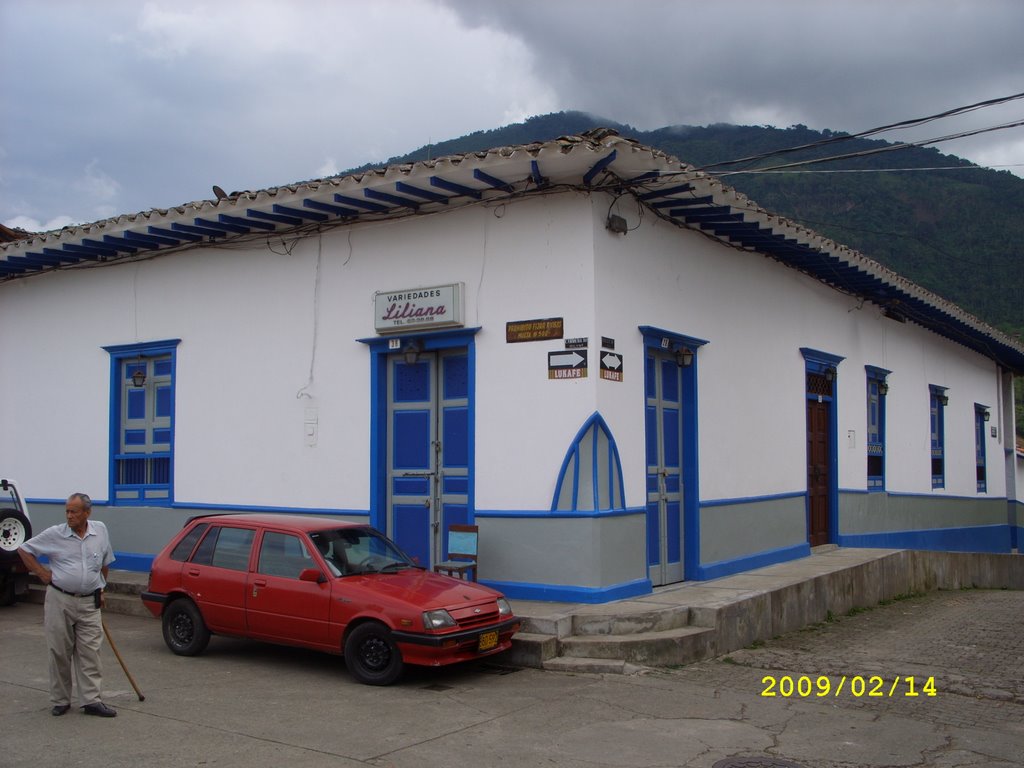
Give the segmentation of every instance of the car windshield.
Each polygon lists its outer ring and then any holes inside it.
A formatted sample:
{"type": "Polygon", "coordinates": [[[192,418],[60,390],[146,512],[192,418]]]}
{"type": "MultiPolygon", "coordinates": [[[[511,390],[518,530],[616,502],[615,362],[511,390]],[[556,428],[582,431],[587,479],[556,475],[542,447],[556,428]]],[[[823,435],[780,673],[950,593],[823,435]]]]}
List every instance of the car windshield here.
{"type": "Polygon", "coordinates": [[[377,531],[370,528],[338,528],[324,530],[311,533],[310,538],[322,555],[335,576],[371,573],[387,573],[418,566],[392,542],[377,531]]]}

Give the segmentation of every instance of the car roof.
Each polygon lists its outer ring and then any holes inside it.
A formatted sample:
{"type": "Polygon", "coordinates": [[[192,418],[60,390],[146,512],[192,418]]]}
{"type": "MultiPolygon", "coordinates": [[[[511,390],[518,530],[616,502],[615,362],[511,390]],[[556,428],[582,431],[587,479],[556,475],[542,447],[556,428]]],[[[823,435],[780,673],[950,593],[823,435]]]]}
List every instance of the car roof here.
{"type": "Polygon", "coordinates": [[[366,524],[343,520],[328,516],[275,513],[232,513],[228,514],[214,514],[199,516],[192,519],[193,522],[222,522],[228,524],[270,526],[279,526],[307,532],[323,530],[331,528],[353,528],[366,527],[366,524]]]}

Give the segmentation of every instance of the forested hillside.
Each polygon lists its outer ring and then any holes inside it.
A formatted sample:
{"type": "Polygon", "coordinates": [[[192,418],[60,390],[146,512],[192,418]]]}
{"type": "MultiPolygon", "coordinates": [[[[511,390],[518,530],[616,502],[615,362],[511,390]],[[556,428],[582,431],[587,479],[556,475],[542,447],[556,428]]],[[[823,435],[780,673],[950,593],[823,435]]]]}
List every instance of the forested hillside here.
{"type": "Polygon", "coordinates": [[[955,303],[1006,333],[1024,338],[1024,180],[1009,173],[977,168],[967,161],[926,148],[913,148],[799,167],[800,171],[857,171],[838,173],[749,173],[759,168],[806,159],[892,146],[881,140],[851,139],[820,148],[738,165],[716,164],[842,136],[798,126],[783,129],[757,126],[714,125],[705,127],[675,126],[646,132],[574,111],[532,118],[523,123],[480,132],[425,147],[387,162],[406,162],[574,134],[602,125],[717,175],[768,210],[797,221],[822,234],[859,251],[955,303]],[[890,169],[920,169],[955,166],[964,170],[895,171],[890,169]]]}

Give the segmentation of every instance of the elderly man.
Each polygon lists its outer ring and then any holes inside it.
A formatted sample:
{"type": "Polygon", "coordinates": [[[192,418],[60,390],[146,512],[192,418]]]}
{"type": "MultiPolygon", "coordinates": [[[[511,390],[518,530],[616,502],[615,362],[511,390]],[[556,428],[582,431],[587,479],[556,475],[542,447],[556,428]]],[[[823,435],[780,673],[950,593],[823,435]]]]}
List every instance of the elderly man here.
{"type": "Polygon", "coordinates": [[[78,695],[84,713],[104,717],[116,717],[116,711],[100,700],[101,673],[100,648],[103,636],[101,610],[109,565],[114,558],[107,530],[102,522],[90,520],[91,500],[85,493],[74,493],[68,499],[66,505],[66,523],[49,527],[23,544],[18,553],[28,569],[47,585],[44,609],[44,627],[49,656],[51,715],[61,716],[71,708],[72,666],[77,679],[78,695]],[[37,558],[49,557],[49,567],[42,565],[37,558]]]}

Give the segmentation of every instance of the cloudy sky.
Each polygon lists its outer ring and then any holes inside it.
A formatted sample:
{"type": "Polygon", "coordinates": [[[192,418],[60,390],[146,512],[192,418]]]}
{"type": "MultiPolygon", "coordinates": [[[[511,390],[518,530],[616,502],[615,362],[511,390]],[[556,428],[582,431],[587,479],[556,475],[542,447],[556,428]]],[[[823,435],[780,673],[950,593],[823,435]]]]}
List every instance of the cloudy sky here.
{"type": "MultiPolygon", "coordinates": [[[[411,151],[420,146],[555,111],[581,110],[644,129],[723,122],[858,131],[1024,91],[1024,3],[1019,0],[619,0],[10,0],[0,0],[0,223],[36,231],[212,197],[213,183],[229,191],[265,188],[323,176],[411,151]]],[[[942,151],[1024,176],[1024,126],[935,145],[942,151]]],[[[891,141],[932,138],[1024,120],[1024,98],[905,132],[881,135],[891,141]]]]}

